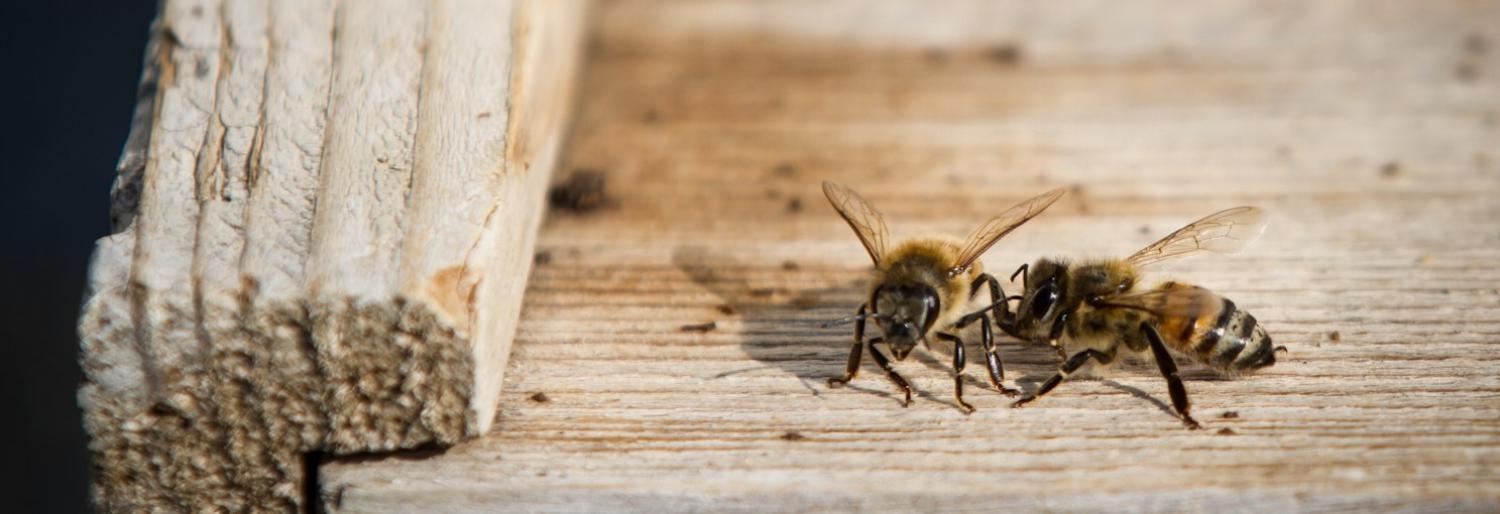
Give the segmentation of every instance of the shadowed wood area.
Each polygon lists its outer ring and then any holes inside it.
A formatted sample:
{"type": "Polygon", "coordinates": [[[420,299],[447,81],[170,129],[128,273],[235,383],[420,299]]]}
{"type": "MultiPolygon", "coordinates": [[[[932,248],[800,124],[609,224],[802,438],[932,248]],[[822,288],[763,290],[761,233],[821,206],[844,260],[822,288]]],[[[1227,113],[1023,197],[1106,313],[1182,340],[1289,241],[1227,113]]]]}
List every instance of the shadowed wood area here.
{"type": "MultiPolygon", "coordinates": [[[[598,7],[576,121],[558,176],[594,171],[604,176],[605,201],[548,212],[495,425],[487,435],[434,456],[325,463],[320,480],[325,507],[335,512],[502,510],[527,511],[915,511],[1010,508],[1104,511],[1208,510],[1496,510],[1500,495],[1500,145],[1500,2],[1245,2],[1202,3],[858,2],[606,2],[598,7]],[[1023,410],[989,388],[973,330],[965,398],[979,410],[967,417],[953,403],[949,348],[937,342],[896,366],[918,392],[907,409],[869,358],[851,386],[831,390],[824,381],[843,372],[852,327],[820,328],[818,323],[854,313],[868,285],[868,257],[818,189],[824,179],[850,184],[884,212],[896,239],[935,231],[960,236],[1014,203],[1057,186],[1073,188],[1058,204],[993,247],[983,260],[998,277],[1039,256],[1125,256],[1196,218],[1235,205],[1258,205],[1270,213],[1266,235],[1239,255],[1202,257],[1156,271],[1147,282],[1170,278],[1211,287],[1254,315],[1287,351],[1273,368],[1232,380],[1189,366],[1186,385],[1203,431],[1187,431],[1171,416],[1166,386],[1153,366],[1125,368],[1098,379],[1074,379],[1023,410]]],[[[1007,383],[1033,392],[1059,365],[1052,350],[1001,338],[1007,383]]]]}

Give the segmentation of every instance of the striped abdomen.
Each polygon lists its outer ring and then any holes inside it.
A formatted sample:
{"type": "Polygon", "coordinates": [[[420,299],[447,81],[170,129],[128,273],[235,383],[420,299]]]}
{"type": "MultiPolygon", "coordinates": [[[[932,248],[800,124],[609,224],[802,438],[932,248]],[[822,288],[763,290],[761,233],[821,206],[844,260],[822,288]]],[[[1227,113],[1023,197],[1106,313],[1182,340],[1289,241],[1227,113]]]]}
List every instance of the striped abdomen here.
{"type": "Polygon", "coordinates": [[[1272,365],[1275,361],[1275,349],[1269,336],[1251,314],[1237,308],[1231,300],[1191,285],[1166,283],[1158,289],[1186,293],[1191,289],[1193,293],[1172,296],[1200,298],[1191,307],[1158,316],[1156,326],[1166,344],[1178,352],[1221,371],[1231,373],[1245,372],[1272,365]]]}

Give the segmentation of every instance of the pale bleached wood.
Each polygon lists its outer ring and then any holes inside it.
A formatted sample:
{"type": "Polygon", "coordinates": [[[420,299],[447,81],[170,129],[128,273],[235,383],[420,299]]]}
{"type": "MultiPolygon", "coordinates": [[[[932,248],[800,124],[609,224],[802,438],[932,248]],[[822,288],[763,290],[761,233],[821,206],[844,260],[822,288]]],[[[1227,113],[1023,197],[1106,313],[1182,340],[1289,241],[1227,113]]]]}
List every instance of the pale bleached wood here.
{"type": "MultiPolygon", "coordinates": [[[[516,250],[532,247],[550,164],[530,170],[529,155],[518,156],[509,151],[519,138],[532,137],[547,143],[560,137],[560,126],[540,124],[519,111],[513,125],[511,114],[536,98],[568,100],[576,50],[547,48],[547,72],[527,61],[536,50],[530,42],[542,36],[578,40],[577,27],[528,27],[530,11],[509,2],[454,1],[433,3],[429,16],[428,58],[423,69],[422,107],[410,217],[402,265],[402,289],[406,302],[402,332],[422,335],[425,353],[415,363],[433,384],[415,394],[434,406],[422,410],[423,417],[463,412],[458,424],[436,420],[427,423],[436,427],[460,428],[475,435],[488,431],[498,396],[499,376],[504,369],[531,255],[516,250]],[[479,333],[474,330],[475,318],[498,318],[509,327],[479,333]],[[534,84],[537,77],[560,78],[561,84],[534,84]],[[486,291],[501,290],[500,296],[477,294],[482,283],[486,291]],[[513,72],[513,55],[520,58],[523,67],[513,72]]],[[[563,22],[580,28],[581,2],[556,3],[534,11],[564,13],[563,22]]],[[[565,116],[567,104],[560,104],[531,117],[565,116]]],[[[439,440],[456,441],[460,433],[438,433],[439,440]]]]}
{"type": "Polygon", "coordinates": [[[522,0],[517,2],[514,26],[516,46],[509,82],[511,90],[502,182],[504,192],[485,220],[485,230],[465,264],[471,269],[485,270],[474,288],[475,304],[474,366],[472,408],[470,426],[476,436],[489,432],[494,420],[518,322],[527,281],[533,261],[533,252],[519,249],[534,249],[545,203],[545,191],[567,136],[577,80],[581,73],[589,1],[583,0],[522,0]]]}
{"type": "Polygon", "coordinates": [[[568,114],[585,2],[542,3],[521,10],[511,2],[439,2],[330,3],[247,0],[208,2],[167,1],[144,75],[134,132],[121,159],[113,215],[123,231],[100,241],[90,273],[90,289],[79,327],[88,381],[79,392],[95,458],[97,503],[103,511],[285,511],[302,509],[307,453],[363,453],[454,442],[484,431],[492,419],[548,181],[568,114]]]}
{"type": "MultiPolygon", "coordinates": [[[[458,0],[433,2],[428,10],[426,54],[422,69],[421,124],[416,135],[414,171],[406,237],[403,244],[399,286],[404,302],[398,343],[413,349],[404,360],[422,379],[402,384],[424,407],[400,417],[419,418],[437,440],[454,443],[466,433],[477,433],[476,407],[472,404],[475,367],[472,350],[474,288],[494,263],[480,262],[471,267],[469,259],[490,214],[513,219],[518,213],[503,194],[508,188],[504,157],[513,48],[512,32],[514,3],[458,0]]],[[[541,197],[541,188],[520,193],[541,197]]],[[[482,410],[493,417],[493,401],[482,410]]],[[[402,370],[388,367],[380,373],[398,373],[402,370]]]]}
{"type": "Polygon", "coordinates": [[[334,42],[334,72],[321,174],[320,201],[315,212],[308,276],[314,339],[326,383],[330,425],[329,444],[344,452],[372,449],[392,450],[429,440],[433,429],[416,416],[421,403],[403,399],[403,367],[423,348],[395,337],[400,311],[391,301],[397,291],[400,250],[413,165],[412,142],[415,136],[425,14],[421,3],[413,0],[341,3],[335,21],[340,31],[334,42]]]}
{"type": "MultiPolygon", "coordinates": [[[[1377,5],[1364,2],[1063,3],[1001,2],[713,2],[625,1],[603,4],[566,167],[603,170],[615,207],[586,214],[554,213],[544,226],[517,337],[495,428],[485,437],[424,457],[324,464],[323,501],[333,512],[476,511],[919,511],[1012,509],[1078,511],[1491,511],[1500,506],[1500,381],[1493,353],[1500,333],[1500,202],[1500,114],[1499,3],[1456,1],[1377,5]],[[900,409],[890,385],[868,361],[851,388],[829,389],[823,380],[842,371],[850,327],[819,329],[816,323],[851,313],[861,300],[867,256],[818,192],[823,178],[852,184],[886,213],[896,237],[932,231],[960,234],[1018,200],[1059,185],[1078,185],[1067,198],[996,246],[985,261],[998,274],[1040,255],[1126,255],[1200,215],[1233,205],[1257,204],[1271,212],[1271,229],[1244,254],[1187,261],[1151,275],[1197,282],[1224,293],[1257,317],[1289,352],[1264,373],[1227,381],[1193,370],[1186,385],[1206,431],[1187,432],[1167,412],[1165,386],[1150,367],[1117,371],[1105,380],[1076,380],[1022,411],[984,386],[982,363],[970,362],[968,400],[980,410],[966,417],[952,405],[948,347],[936,345],[897,365],[920,393],[912,407],[900,409]],[[716,328],[704,334],[681,329],[709,320],[716,328]]],[[[1054,371],[1055,354],[1004,339],[1007,378],[1030,391],[1054,371]]]]}
{"type": "Polygon", "coordinates": [[[261,417],[250,395],[251,382],[243,378],[254,374],[254,363],[237,350],[247,345],[249,334],[241,325],[244,294],[239,268],[246,241],[245,220],[252,156],[261,139],[263,89],[266,82],[268,6],[265,0],[224,0],[219,16],[223,25],[221,60],[213,109],[196,174],[199,215],[191,273],[198,338],[208,352],[206,378],[193,394],[211,406],[211,421],[203,428],[170,443],[180,447],[186,437],[201,438],[206,446],[222,451],[211,456],[230,468],[232,486],[251,496],[267,496],[276,479],[260,462],[264,441],[261,417]],[[226,349],[235,354],[226,360],[226,349]],[[235,363],[226,369],[225,360],[235,363]]]}
{"type": "Polygon", "coordinates": [[[204,348],[193,328],[192,284],[189,275],[193,260],[199,193],[196,174],[205,144],[213,137],[209,131],[221,62],[219,2],[184,0],[164,4],[163,23],[171,44],[163,49],[159,104],[143,178],[142,199],[134,225],[137,241],[131,274],[133,303],[139,326],[138,342],[148,365],[148,385],[155,401],[172,395],[167,389],[201,369],[204,348]]]}
{"type": "MultiPolygon", "coordinates": [[[[578,37],[566,24],[580,25],[582,3],[551,3],[540,12],[573,10],[574,15],[558,17],[563,25],[524,33],[512,31],[511,6],[479,3],[434,4],[428,16],[426,56],[421,121],[417,127],[405,251],[401,259],[403,308],[400,330],[373,328],[364,336],[350,336],[357,324],[390,322],[379,305],[368,315],[352,316],[354,325],[317,335],[326,367],[334,410],[330,438],[332,446],[343,451],[407,448],[433,441],[451,443],[487,428],[498,396],[496,375],[503,369],[511,331],[504,330],[504,318],[516,316],[529,253],[516,251],[530,246],[550,165],[530,169],[512,163],[505,131],[512,128],[508,102],[521,98],[509,82],[532,73],[560,77],[559,84],[569,84],[573,66],[569,47],[548,50],[549,65],[511,73],[512,41],[519,37],[578,37]],[[471,320],[479,311],[499,319],[502,327],[471,341],[471,320]],[[484,395],[471,395],[473,383],[489,384],[484,395]],[[369,337],[370,341],[338,344],[338,338],[369,337]],[[500,294],[476,293],[476,288],[488,283],[485,290],[500,294]]],[[[532,93],[555,110],[544,116],[562,118],[569,96],[564,86],[532,93]]],[[[537,125],[538,155],[555,150],[562,124],[537,125]]],[[[359,247],[347,240],[327,246],[357,253],[359,247]]],[[[367,274],[344,271],[353,280],[368,280],[367,274]]],[[[327,295],[327,288],[315,281],[314,290],[327,295]]]]}
{"type": "Polygon", "coordinates": [[[303,454],[320,448],[328,426],[324,409],[324,385],[310,341],[304,266],[309,250],[316,201],[333,60],[334,6],[328,1],[274,0],[269,4],[269,50],[260,143],[252,154],[249,198],[245,218],[246,242],[240,265],[246,314],[242,322],[247,337],[216,341],[217,369],[225,381],[244,381],[250,390],[241,392],[255,417],[224,416],[225,425],[243,435],[241,440],[232,440],[231,453],[253,475],[262,474],[273,490],[269,496],[296,504],[302,502],[303,454]]]}
{"type": "Polygon", "coordinates": [[[85,429],[90,438],[89,449],[96,469],[91,494],[96,505],[126,507],[124,496],[136,492],[118,483],[128,468],[143,461],[126,424],[149,405],[143,357],[134,343],[136,333],[132,318],[127,285],[134,242],[134,233],[128,230],[97,241],[90,269],[89,280],[79,324],[83,370],[86,382],[80,387],[79,399],[85,429]]]}
{"type": "Polygon", "coordinates": [[[129,285],[137,348],[142,354],[151,407],[116,423],[123,427],[136,460],[111,466],[112,471],[126,476],[106,476],[98,482],[120,488],[118,493],[105,491],[113,506],[122,510],[200,505],[228,508],[243,507],[243,499],[232,491],[227,456],[206,395],[208,341],[199,334],[191,274],[202,190],[198,188],[197,171],[207,157],[203,148],[217,144],[212,124],[224,50],[219,2],[183,0],[163,3],[162,22],[167,39],[156,64],[161,67],[156,112],[142,179],[140,203],[132,225],[136,235],[129,285]]]}

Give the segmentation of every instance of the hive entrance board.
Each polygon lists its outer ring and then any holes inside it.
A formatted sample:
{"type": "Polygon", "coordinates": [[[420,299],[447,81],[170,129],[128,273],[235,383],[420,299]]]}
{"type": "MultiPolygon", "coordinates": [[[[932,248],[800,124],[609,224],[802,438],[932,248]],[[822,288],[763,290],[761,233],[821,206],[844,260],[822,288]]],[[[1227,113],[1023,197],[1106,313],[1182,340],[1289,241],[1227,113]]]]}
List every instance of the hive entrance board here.
{"type": "MultiPolygon", "coordinates": [[[[1171,510],[1254,505],[1265,509],[1495,508],[1500,498],[1500,316],[1500,62],[1500,5],[1493,2],[1267,4],[1262,2],[1047,5],[1013,2],[763,4],[626,1],[600,4],[575,129],[561,170],[600,170],[610,201],[592,212],[553,211],[544,225],[496,426],[486,437],[425,458],[329,463],[322,468],[323,499],[334,512],[389,511],[408,506],[529,510],[916,510],[998,507],[1171,510]],[[1041,255],[1126,255],[1188,221],[1222,208],[1253,203],[1272,213],[1268,233],[1242,255],[1190,261],[1159,275],[1211,286],[1254,314],[1289,352],[1276,366],[1250,378],[1228,381],[1193,372],[1186,384],[1204,431],[1188,432],[1167,414],[1165,384],[1150,368],[1067,384],[1024,411],[983,386],[982,364],[968,367],[971,417],[954,408],[946,349],[920,350],[899,367],[920,394],[903,410],[870,361],[852,387],[830,390],[823,381],[840,373],[849,347],[849,327],[821,329],[816,323],[850,314],[863,298],[867,257],[818,192],[824,178],[852,185],[884,211],[896,237],[938,230],[959,236],[1013,203],[1056,186],[1080,186],[1046,213],[995,246],[984,262],[999,275],[1041,255]]],[[[1056,368],[1055,354],[1005,339],[1006,376],[1030,391],[1056,368]]]]}

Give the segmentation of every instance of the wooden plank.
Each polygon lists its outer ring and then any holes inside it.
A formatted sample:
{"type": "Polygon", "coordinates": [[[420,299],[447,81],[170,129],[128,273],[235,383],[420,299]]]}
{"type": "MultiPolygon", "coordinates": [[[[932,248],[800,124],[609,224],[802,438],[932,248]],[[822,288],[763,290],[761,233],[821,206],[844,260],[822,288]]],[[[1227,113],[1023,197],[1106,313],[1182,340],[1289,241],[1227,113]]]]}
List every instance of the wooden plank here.
{"type": "Polygon", "coordinates": [[[412,175],[412,145],[415,134],[425,13],[419,1],[394,0],[340,4],[334,23],[349,34],[334,40],[334,71],[322,165],[319,206],[315,211],[312,240],[307,268],[313,338],[328,392],[329,443],[346,453],[367,446],[388,450],[415,444],[432,430],[413,418],[417,405],[401,401],[401,361],[413,355],[394,337],[400,308],[390,302],[396,293],[401,242],[412,175]]]}
{"type": "Polygon", "coordinates": [[[471,438],[489,432],[496,417],[503,381],[518,324],[545,202],[544,195],[571,125],[576,86],[583,67],[583,48],[590,4],[587,0],[523,0],[516,3],[513,29],[517,35],[510,82],[509,117],[500,182],[505,193],[486,216],[484,234],[477,240],[466,264],[470,270],[482,270],[472,292],[474,384],[469,425],[471,438]]]}
{"type": "Polygon", "coordinates": [[[264,53],[263,97],[245,107],[254,110],[256,131],[245,157],[245,186],[241,222],[243,238],[232,275],[205,281],[205,287],[218,286],[234,293],[233,301],[227,301],[222,330],[213,335],[214,401],[218,422],[225,432],[225,446],[236,471],[236,484],[259,502],[256,507],[295,510],[302,500],[303,452],[319,449],[327,428],[323,412],[323,382],[309,347],[303,276],[317,192],[332,56],[333,4],[277,0],[261,4],[254,13],[228,13],[232,22],[263,15],[267,24],[260,33],[268,47],[264,53]]]}
{"type": "Polygon", "coordinates": [[[244,290],[240,267],[247,242],[245,226],[254,154],[260,144],[268,57],[269,4],[263,0],[227,0],[221,9],[224,42],[214,105],[196,175],[199,216],[190,276],[199,341],[205,346],[207,372],[197,394],[210,409],[204,427],[195,434],[218,451],[212,457],[231,470],[227,473],[235,488],[253,496],[268,496],[278,477],[260,462],[264,454],[260,411],[255,408],[248,376],[255,375],[253,364],[241,352],[249,343],[249,333],[242,328],[244,290]]]}
{"type": "Polygon", "coordinates": [[[240,265],[243,314],[240,327],[245,335],[215,341],[215,366],[225,390],[218,409],[230,435],[230,454],[243,471],[241,480],[269,505],[301,502],[304,465],[303,453],[320,449],[328,426],[323,400],[324,382],[311,348],[308,314],[305,302],[307,259],[317,198],[333,59],[334,6],[328,1],[273,0],[268,7],[270,44],[259,144],[254,150],[245,220],[246,241],[240,265]],[[243,405],[243,414],[232,412],[235,405],[243,405]]]}
{"type": "Polygon", "coordinates": [[[142,181],[140,201],[132,227],[137,236],[128,285],[137,350],[142,353],[149,409],[122,413],[127,417],[113,422],[123,427],[132,459],[112,467],[99,482],[120,489],[103,493],[112,509],[128,510],[168,506],[207,505],[225,509],[241,508],[243,499],[232,490],[221,430],[212,422],[212,406],[207,400],[207,342],[196,329],[196,299],[191,275],[202,196],[198,174],[214,158],[218,144],[214,114],[225,52],[220,2],[183,0],[163,3],[162,23],[166,39],[157,66],[161,67],[155,116],[142,181]]]}
{"type": "MultiPolygon", "coordinates": [[[[435,438],[452,443],[468,432],[477,432],[472,405],[475,360],[469,354],[474,310],[474,288],[487,266],[470,267],[472,252],[494,210],[501,207],[505,164],[503,151],[507,133],[509,84],[514,48],[507,26],[514,26],[512,2],[443,2],[432,3],[428,15],[427,57],[422,66],[421,125],[416,135],[415,176],[411,186],[409,224],[403,244],[398,288],[408,301],[403,307],[397,344],[418,348],[401,366],[387,365],[390,373],[405,365],[417,369],[424,382],[402,384],[432,406],[411,414],[436,430],[435,438]]],[[[493,417],[493,404],[483,407],[493,417]]],[[[541,187],[531,191],[540,198],[541,187]]]]}
{"type": "Polygon", "coordinates": [[[515,2],[448,1],[431,4],[421,104],[421,124],[415,140],[416,158],[399,284],[404,304],[397,344],[419,349],[404,362],[361,374],[402,372],[423,377],[430,387],[408,380],[400,384],[425,404],[421,411],[397,418],[417,417],[435,433],[429,438],[446,443],[487,432],[493,419],[532,255],[544,194],[570,109],[572,84],[579,61],[584,2],[515,2]]]}
{"type": "Polygon", "coordinates": [[[300,511],[317,455],[377,452],[454,442],[484,432],[493,418],[548,182],[566,128],[586,1],[527,3],[473,1],[291,2],[276,0],[175,1],[166,2],[143,79],[134,132],[121,159],[113,214],[118,232],[98,244],[80,330],[88,380],[79,391],[96,465],[96,504],[103,511],[300,511]]]}
{"type": "MultiPolygon", "coordinates": [[[[993,2],[607,2],[599,12],[578,120],[564,169],[602,171],[612,206],[586,213],[554,210],[544,225],[495,429],[480,439],[425,456],[334,462],[321,467],[324,506],[334,512],[463,511],[922,511],[997,508],[1065,510],[1495,510],[1500,503],[1500,380],[1495,379],[1500,293],[1500,86],[1500,2],[1235,2],[1130,4],[993,2]],[[1289,353],[1263,373],[1229,381],[1193,370],[1186,384],[1206,431],[1188,432],[1169,416],[1165,388],[1152,369],[1125,369],[1100,380],[1075,380],[1023,411],[983,385],[981,366],[969,365],[971,417],[952,405],[948,347],[920,350],[898,368],[921,393],[905,410],[871,364],[851,387],[830,390],[823,380],[839,374],[848,351],[849,327],[822,329],[816,323],[851,313],[867,283],[863,250],[822,200],[817,184],[826,178],[853,185],[885,212],[897,237],[933,231],[961,234],[1016,201],[1058,185],[1074,186],[1070,196],[990,251],[988,269],[1006,272],[1039,255],[1125,255],[1190,220],[1233,204],[1260,204],[1273,216],[1267,235],[1242,255],[1189,261],[1152,276],[1197,282],[1225,294],[1257,317],[1289,353]]],[[[1056,368],[1053,352],[1004,340],[1007,378],[1031,391],[1056,368]]]]}

